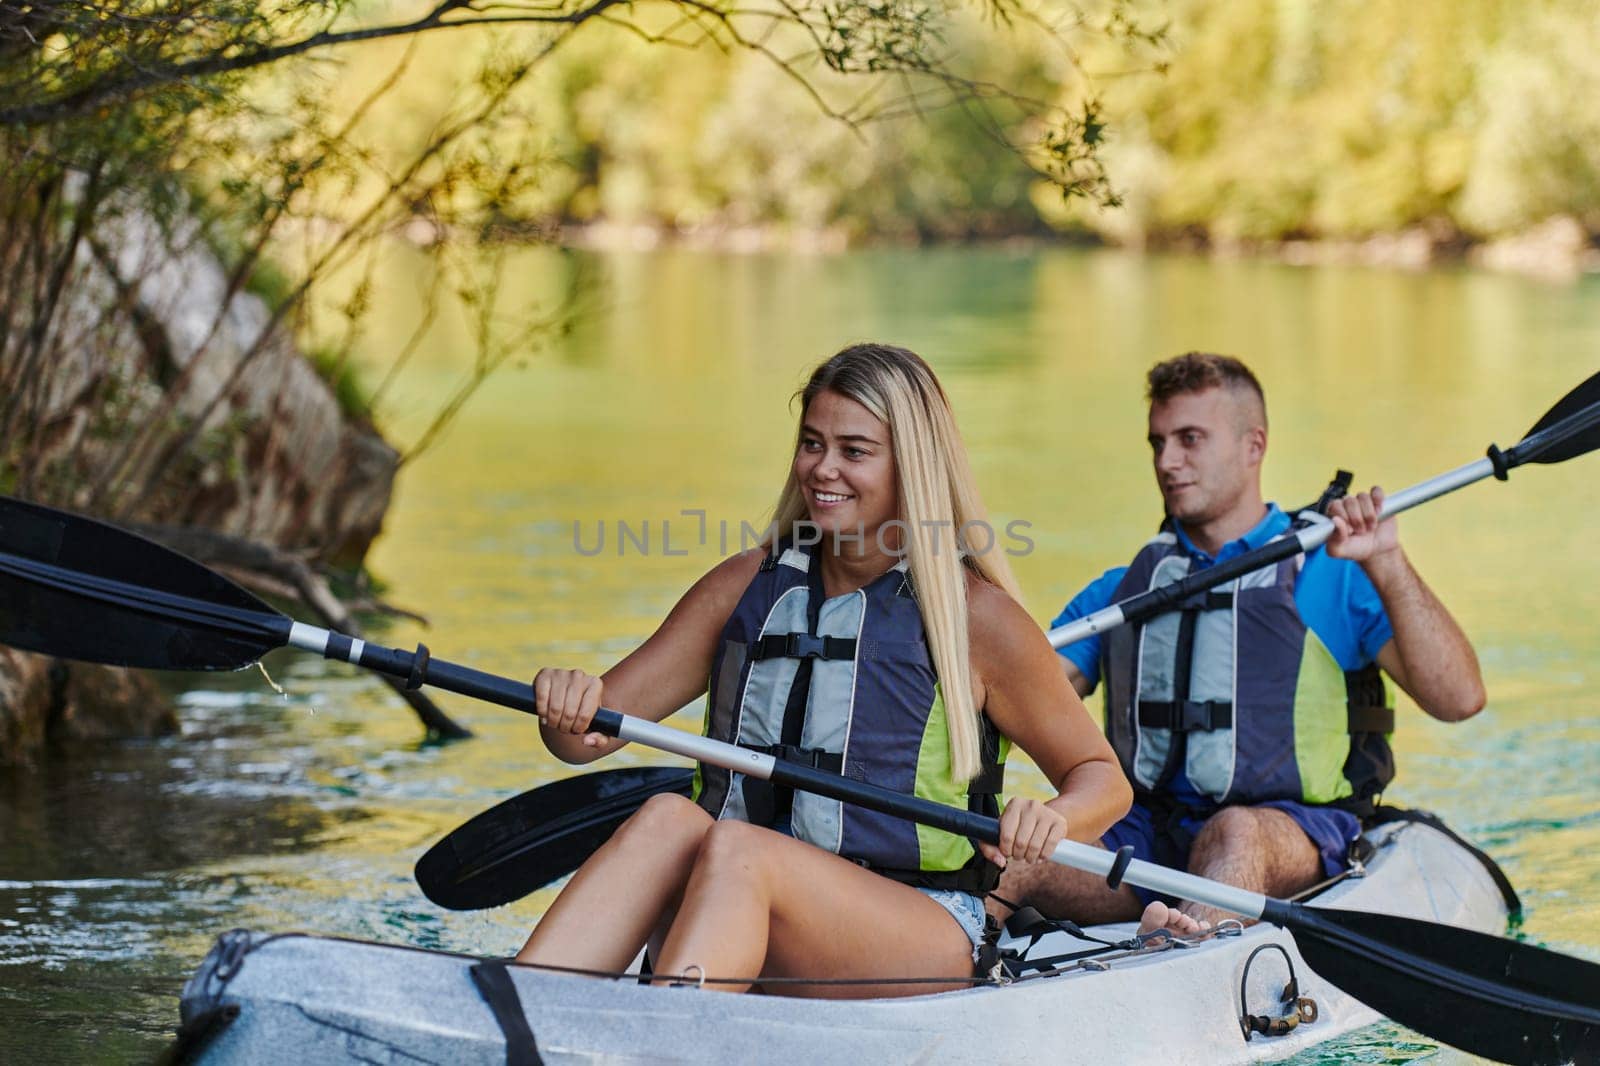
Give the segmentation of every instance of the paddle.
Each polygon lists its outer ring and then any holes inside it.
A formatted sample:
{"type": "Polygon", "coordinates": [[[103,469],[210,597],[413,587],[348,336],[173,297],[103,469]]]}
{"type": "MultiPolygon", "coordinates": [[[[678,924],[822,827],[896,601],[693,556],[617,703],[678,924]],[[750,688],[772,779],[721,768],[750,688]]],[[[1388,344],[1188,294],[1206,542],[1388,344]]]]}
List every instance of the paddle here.
{"type": "Polygon", "coordinates": [[[689,796],[695,771],[687,768],[657,766],[603,770],[569,777],[530,790],[483,811],[440,840],[417,861],[414,875],[425,896],[437,905],[456,910],[484,909],[508,904],[578,869],[649,796],[668,791],[689,796]]]}
{"type": "MultiPolygon", "coordinates": [[[[1490,444],[1486,457],[1385,497],[1380,516],[1389,517],[1489,477],[1506,480],[1511,469],[1529,463],[1556,464],[1600,448],[1600,372],[1579,384],[1544,415],[1515,446],[1504,451],[1490,444]]],[[[1321,546],[1335,531],[1332,522],[1323,518],[1255,549],[1166,585],[1116,603],[1050,631],[1048,637],[1057,649],[1128,623],[1140,622],[1173,609],[1193,596],[1271,564],[1321,546]]]]}

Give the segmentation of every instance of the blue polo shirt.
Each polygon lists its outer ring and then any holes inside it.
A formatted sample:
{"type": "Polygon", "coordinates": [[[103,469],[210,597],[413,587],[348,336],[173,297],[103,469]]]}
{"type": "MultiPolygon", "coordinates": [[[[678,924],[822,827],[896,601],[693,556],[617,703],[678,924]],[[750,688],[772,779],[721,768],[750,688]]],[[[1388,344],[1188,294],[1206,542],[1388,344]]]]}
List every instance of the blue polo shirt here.
{"type": "MultiPolygon", "coordinates": [[[[1320,547],[1308,554],[1295,584],[1295,602],[1302,619],[1327,648],[1343,670],[1356,670],[1374,662],[1380,649],[1393,637],[1393,629],[1375,588],[1357,563],[1331,557],[1320,547]]],[[[1269,504],[1266,516],[1242,537],[1226,544],[1214,558],[1196,547],[1178,523],[1172,523],[1180,546],[1191,558],[1191,573],[1199,571],[1259,547],[1289,529],[1290,519],[1276,504],[1269,504]]],[[[1127,567],[1110,569],[1078,593],[1052,622],[1053,629],[1109,606],[1127,567]]],[[[1096,635],[1058,649],[1095,686],[1100,681],[1102,636],[1096,635]]],[[[1192,789],[1180,769],[1169,789],[1181,801],[1198,805],[1208,802],[1192,789]]]]}

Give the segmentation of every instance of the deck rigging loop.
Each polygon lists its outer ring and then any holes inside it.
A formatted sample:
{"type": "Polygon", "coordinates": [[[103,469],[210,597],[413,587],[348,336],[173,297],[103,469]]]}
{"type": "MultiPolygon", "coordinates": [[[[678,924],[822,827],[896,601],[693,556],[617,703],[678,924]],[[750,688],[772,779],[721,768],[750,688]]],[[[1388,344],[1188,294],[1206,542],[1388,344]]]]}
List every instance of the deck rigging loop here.
{"type": "Polygon", "coordinates": [[[667,980],[667,986],[672,988],[689,987],[700,989],[704,988],[707,978],[704,968],[698,964],[689,964],[677,977],[668,979],[658,974],[658,979],[667,980]]]}
{"type": "Polygon", "coordinates": [[[647,972],[609,970],[507,960],[504,964],[513,971],[523,969],[645,984],[662,983],[669,987],[702,988],[708,985],[870,986],[883,985],[914,986],[942,986],[963,985],[975,987],[997,986],[1008,982],[985,975],[974,975],[922,977],[872,977],[850,978],[777,977],[760,975],[723,977],[706,975],[697,964],[688,966],[685,973],[676,976],[647,972]]]}
{"type": "Polygon", "coordinates": [[[1268,943],[1257,948],[1247,957],[1242,969],[1240,984],[1240,1009],[1239,1022],[1244,1040],[1248,1043],[1256,1033],[1266,1036],[1282,1036],[1291,1033],[1301,1024],[1314,1024],[1320,1013],[1314,998],[1301,995],[1292,957],[1280,943],[1268,943]],[[1267,950],[1275,950],[1282,955],[1288,968],[1289,979],[1280,996],[1277,1014],[1250,1014],[1248,1006],[1248,979],[1251,966],[1257,957],[1267,950]]]}

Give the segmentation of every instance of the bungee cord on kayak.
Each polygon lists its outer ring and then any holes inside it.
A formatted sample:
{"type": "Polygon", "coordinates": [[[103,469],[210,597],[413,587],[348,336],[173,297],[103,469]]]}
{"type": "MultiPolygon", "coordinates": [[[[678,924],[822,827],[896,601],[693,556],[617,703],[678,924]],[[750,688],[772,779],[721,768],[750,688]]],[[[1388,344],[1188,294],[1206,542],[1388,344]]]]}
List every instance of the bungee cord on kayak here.
{"type": "Polygon", "coordinates": [[[1266,944],[1256,948],[1245,959],[1239,981],[1240,1027],[1247,1043],[1257,1034],[1265,1036],[1282,1036],[1292,1031],[1301,1023],[1312,1024],[1319,1018],[1320,1010],[1314,999],[1301,994],[1299,981],[1291,954],[1281,944],[1266,944]],[[1251,1014],[1248,1008],[1249,975],[1256,958],[1269,951],[1275,951],[1281,956],[1288,971],[1288,979],[1279,997],[1280,1014],[1251,1014]]]}
{"type": "Polygon", "coordinates": [[[1028,946],[1002,951],[992,972],[959,976],[911,977],[878,976],[858,978],[727,976],[713,976],[692,964],[693,974],[665,975],[631,970],[611,971],[561,965],[510,961],[508,965],[528,969],[621,981],[661,984],[671,987],[699,987],[722,984],[730,985],[846,987],[885,984],[936,987],[947,984],[962,984],[974,987],[1001,987],[1022,982],[1063,976],[1076,970],[1103,970],[1111,963],[1170,950],[1179,950],[1220,937],[1237,937],[1245,927],[1234,920],[1196,934],[1182,934],[1163,929],[1133,935],[1118,941],[1106,941],[1075,927],[1073,923],[1041,919],[1050,929],[1022,933],[1031,938],[1028,946]],[[1031,950],[1048,931],[1057,931],[1097,946],[1083,951],[1031,958],[1031,950]]]}

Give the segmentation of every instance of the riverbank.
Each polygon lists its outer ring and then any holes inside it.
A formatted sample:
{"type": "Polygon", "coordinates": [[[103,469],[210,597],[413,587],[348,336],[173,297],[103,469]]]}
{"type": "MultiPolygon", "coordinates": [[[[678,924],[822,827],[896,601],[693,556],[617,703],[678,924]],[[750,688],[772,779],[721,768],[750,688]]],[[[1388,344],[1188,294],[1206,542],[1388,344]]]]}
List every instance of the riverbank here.
{"type": "MultiPolygon", "coordinates": [[[[1258,258],[1296,266],[1347,265],[1414,271],[1459,265],[1562,283],[1600,272],[1600,230],[1591,230],[1573,216],[1556,216],[1521,233],[1490,239],[1475,238],[1446,223],[1425,224],[1361,238],[1299,237],[1276,240],[1240,240],[1199,230],[1151,233],[1136,241],[1120,240],[1090,230],[1056,231],[1045,229],[977,234],[961,239],[924,240],[912,233],[888,237],[862,235],[843,225],[814,229],[769,225],[705,224],[685,227],[653,222],[551,222],[507,232],[506,240],[518,240],[517,233],[583,250],[644,252],[673,247],[741,254],[773,253],[834,254],[861,247],[908,247],[961,244],[1031,248],[1054,246],[1122,248],[1135,251],[1172,252],[1223,260],[1258,258]]],[[[438,235],[427,227],[406,234],[418,244],[434,243],[438,235]]]]}
{"type": "MultiPolygon", "coordinates": [[[[275,550],[301,566],[358,567],[382,526],[400,456],[367,420],[343,409],[335,389],[303,353],[272,307],[246,290],[213,250],[198,219],[165,217],[129,204],[76,247],[57,253],[65,265],[48,273],[30,257],[15,259],[22,286],[51,290],[49,302],[3,323],[14,332],[0,344],[0,382],[18,385],[3,405],[7,435],[0,450],[0,490],[22,499],[143,527],[155,537],[174,527],[205,529],[238,551],[216,561],[240,576],[260,568],[247,558],[252,547],[275,550]]],[[[0,767],[42,760],[50,747],[105,738],[150,738],[175,731],[177,718],[170,700],[140,674],[0,649],[0,767]]]]}

